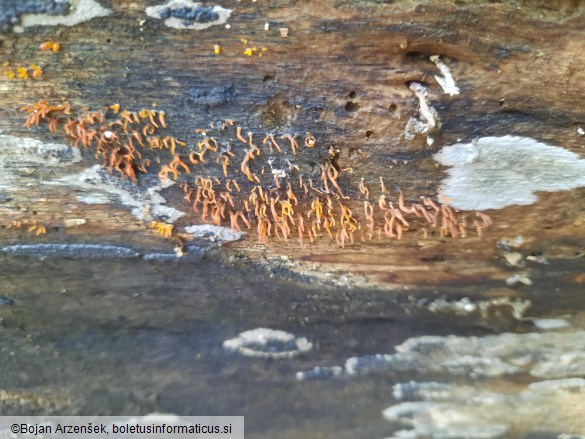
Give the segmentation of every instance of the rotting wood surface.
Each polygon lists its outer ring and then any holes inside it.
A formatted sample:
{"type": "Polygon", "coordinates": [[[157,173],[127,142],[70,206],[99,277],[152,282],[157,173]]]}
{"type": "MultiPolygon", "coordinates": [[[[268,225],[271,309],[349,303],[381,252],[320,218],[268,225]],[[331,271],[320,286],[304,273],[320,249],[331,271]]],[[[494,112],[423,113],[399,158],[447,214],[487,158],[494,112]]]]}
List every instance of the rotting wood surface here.
{"type": "MultiPolygon", "coordinates": [[[[41,99],[58,103],[65,98],[75,108],[104,109],[116,102],[134,112],[157,103],[156,110],[165,111],[171,136],[193,142],[195,129],[232,118],[259,142],[267,132],[300,134],[300,141],[308,131],[318,140],[314,149],[301,148],[296,159],[304,176],[319,179],[319,165],[329,160],[329,148],[338,149],[337,166],[354,170],[339,180],[352,210],[362,210],[363,196],[357,188],[362,177],[369,188],[378,188],[380,175],[393,198],[397,199],[399,187],[410,203],[422,196],[434,197],[446,171],[432,159],[441,146],[482,136],[521,135],[561,146],[582,155],[584,140],[577,132],[582,123],[580,86],[585,62],[580,49],[583,38],[582,19],[576,18],[562,22],[563,16],[539,17],[539,11],[496,4],[435,2],[416,6],[411,2],[382,3],[363,1],[265,1],[224,4],[233,9],[229,30],[222,25],[199,31],[169,29],[161,21],[144,16],[145,2],[112,1],[113,14],[69,28],[38,27],[3,36],[0,57],[14,66],[39,64],[45,72],[39,80],[1,79],[0,128],[6,135],[33,137],[48,142],[67,143],[64,133],[50,134],[45,126],[30,130],[23,127],[26,115],[18,109],[41,99]],[[418,101],[408,86],[410,81],[427,84],[430,103],[437,109],[441,125],[430,147],[422,135],[406,141],[404,131],[408,118],[418,116],[418,101]],[[448,66],[462,94],[447,97],[432,76],[440,73],[429,58],[437,54],[448,66]],[[56,39],[63,46],[59,53],[38,51],[40,43],[56,39]],[[244,55],[247,47],[267,48],[262,57],[244,55]],[[288,37],[282,37],[279,28],[288,28],[288,37]],[[214,45],[220,45],[221,54],[214,54],[214,45]]],[[[565,193],[541,194],[538,204],[487,212],[495,224],[482,234],[455,239],[433,233],[425,240],[420,230],[407,230],[401,240],[357,240],[343,248],[327,237],[301,248],[293,234],[286,242],[273,238],[263,245],[252,232],[242,241],[224,247],[227,253],[245,254],[255,260],[287,256],[294,270],[320,277],[325,274],[363,286],[490,294],[510,293],[503,281],[520,268],[506,266],[498,240],[523,235],[525,243],[519,250],[525,255],[543,253],[563,269],[534,264],[519,270],[548,281],[531,287],[534,291],[548,288],[553,281],[572,289],[582,288],[579,257],[583,255],[583,191],[579,189],[565,193]]],[[[5,228],[2,241],[121,241],[161,247],[167,245],[123,206],[81,204],[75,197],[75,188],[36,185],[9,195],[0,208],[4,227],[20,220],[45,224],[48,234],[30,239],[23,229],[5,228]],[[88,222],[80,227],[66,227],[64,220],[82,218],[88,222]]],[[[175,229],[201,221],[182,200],[183,194],[176,186],[163,192],[169,205],[190,213],[176,222],[175,229]]],[[[31,166],[18,171],[42,180],[57,178],[62,170],[31,166]]],[[[83,160],[66,169],[80,171],[97,162],[86,152],[83,160]]]]}

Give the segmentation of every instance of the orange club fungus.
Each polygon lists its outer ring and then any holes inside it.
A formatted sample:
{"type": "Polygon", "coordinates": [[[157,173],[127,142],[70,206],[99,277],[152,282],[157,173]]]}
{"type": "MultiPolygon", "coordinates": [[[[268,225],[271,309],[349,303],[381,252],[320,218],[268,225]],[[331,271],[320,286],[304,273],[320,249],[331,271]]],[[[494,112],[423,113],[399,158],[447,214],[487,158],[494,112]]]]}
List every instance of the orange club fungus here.
{"type": "MultiPolygon", "coordinates": [[[[182,200],[190,206],[194,215],[203,223],[228,226],[235,232],[254,231],[260,243],[267,243],[270,238],[287,241],[295,239],[302,246],[326,237],[343,247],[359,240],[363,242],[402,238],[407,232],[426,239],[431,234],[443,237],[466,237],[473,228],[479,237],[492,221],[486,214],[479,213],[472,219],[450,207],[424,197],[419,200],[407,200],[401,191],[396,198],[391,196],[381,175],[370,182],[355,176],[352,167],[343,168],[337,165],[339,150],[330,147],[319,157],[318,139],[308,131],[299,140],[296,134],[271,132],[258,135],[246,130],[233,120],[211,125],[209,129],[197,128],[194,139],[180,139],[168,134],[166,115],[163,111],[144,109],[134,112],[114,104],[101,111],[75,113],[67,101],[54,105],[42,100],[21,109],[28,113],[25,127],[47,124],[51,132],[62,130],[74,146],[89,149],[106,170],[138,183],[140,174],[155,173],[163,183],[175,182],[183,193],[182,200]],[[304,173],[303,150],[322,161],[317,171],[304,173]]],[[[150,226],[163,236],[172,237],[174,226],[154,221],[150,226]]]]}

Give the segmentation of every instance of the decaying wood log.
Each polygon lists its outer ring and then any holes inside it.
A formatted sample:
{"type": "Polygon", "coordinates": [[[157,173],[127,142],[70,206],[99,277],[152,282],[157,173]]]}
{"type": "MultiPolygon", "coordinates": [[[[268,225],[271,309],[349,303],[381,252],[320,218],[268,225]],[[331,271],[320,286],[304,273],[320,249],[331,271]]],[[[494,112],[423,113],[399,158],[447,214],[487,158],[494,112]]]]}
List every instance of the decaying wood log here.
{"type": "MultiPolygon", "coordinates": [[[[486,136],[521,135],[582,153],[579,77],[583,69],[578,45],[582,36],[578,9],[548,12],[544,6],[481,4],[481,2],[238,2],[228,19],[205,29],[173,29],[144,13],[147,5],[141,2],[114,2],[107,6],[113,13],[71,27],[18,27],[28,22],[22,15],[22,23],[3,37],[1,125],[4,135],[23,139],[20,146],[34,142],[75,143],[62,127],[68,117],[79,117],[85,111],[104,112],[110,125],[118,116],[111,105],[136,113],[150,108],[153,114],[165,113],[168,126],[163,135],[187,142],[187,147],[178,146],[183,163],[208,134],[218,138],[224,155],[201,171],[175,177],[183,183],[163,190],[166,205],[185,213],[179,220],[159,211],[136,213],[153,202],[142,188],[152,187],[156,179],[137,170],[137,184],[118,175],[99,189],[91,205],[79,201],[78,191],[97,190],[66,177],[97,164],[112,168],[106,153],[94,159],[95,149],[81,148],[83,158],[67,166],[40,166],[31,162],[27,173],[18,159],[6,158],[6,167],[12,173],[3,198],[4,227],[37,223],[47,228],[48,234],[34,239],[36,243],[71,234],[80,239],[98,240],[125,231],[149,245],[158,239],[148,230],[150,221],[176,222],[173,229],[188,240],[190,236],[180,231],[187,225],[202,222],[190,206],[197,192],[196,175],[209,176],[225,186],[228,173],[245,188],[233,196],[239,207],[256,185],[276,199],[277,215],[290,224],[286,242],[270,212],[265,214],[274,229],[266,240],[256,245],[258,220],[251,205],[246,212],[253,226],[243,241],[228,246],[230,251],[264,255],[286,255],[299,262],[324,265],[329,270],[367,276],[370,285],[453,285],[499,281],[508,274],[495,261],[503,255],[494,243],[502,239],[523,235],[527,252],[545,252],[549,258],[570,258],[582,251],[579,191],[541,195],[538,204],[488,211],[495,225],[485,228],[474,212],[460,214],[451,227],[430,222],[411,206],[422,205],[419,196],[435,198],[448,170],[432,158],[442,146],[486,136]],[[49,133],[45,121],[28,129],[22,126],[27,115],[18,110],[42,99],[54,105],[69,101],[74,113],[63,116],[55,133],[49,133]],[[313,199],[326,204],[328,197],[335,210],[331,239],[319,219],[317,236],[309,232],[313,199]],[[378,207],[380,194],[398,207],[399,196],[406,197],[404,214],[413,218],[384,231],[386,210],[378,207]],[[254,170],[247,179],[243,162],[250,147],[235,136],[239,126],[245,142],[251,133],[263,156],[251,158],[254,170]],[[280,216],[288,185],[301,199],[289,217],[280,216]],[[439,81],[450,73],[460,94],[445,93],[439,81]],[[298,243],[296,215],[304,216],[303,247],[298,243]],[[39,51],[42,42],[55,41],[61,45],[61,51],[39,51]],[[121,188],[139,199],[129,208],[117,190],[121,188]],[[342,205],[353,211],[346,234],[342,219],[342,205]],[[294,155],[288,140],[280,135],[297,135],[299,146],[294,155]],[[431,109],[437,120],[428,126],[424,108],[431,109]],[[363,213],[373,208],[372,228],[363,213]],[[19,68],[30,69],[31,78],[23,79],[19,68]],[[33,79],[33,65],[42,69],[42,75],[33,79]],[[412,84],[420,84],[424,92],[412,92],[412,84]],[[237,121],[222,131],[226,120],[237,121]],[[192,189],[191,202],[182,199],[192,189]],[[232,159],[225,173],[221,164],[232,159]],[[445,264],[424,261],[442,259],[445,264]]],[[[144,158],[152,163],[148,173],[156,175],[172,159],[167,150],[143,150],[144,158]]],[[[17,138],[5,137],[3,155],[10,157],[19,146],[17,138]]],[[[15,231],[6,229],[6,241],[13,240],[15,231]]],[[[230,225],[226,211],[220,225],[230,225]]]]}
{"type": "Polygon", "coordinates": [[[408,401],[414,437],[430,437],[432,420],[456,419],[452,437],[563,437],[583,433],[582,335],[585,240],[585,122],[582,109],[584,6],[570,0],[475,1],[385,0],[226,0],[198,5],[188,0],[2,0],[0,6],[0,180],[0,409],[3,414],[132,414],[156,413],[246,415],[246,437],[329,438],[389,437],[405,416],[399,401],[408,401]],[[431,411],[443,404],[458,416],[438,416],[431,411]]]}

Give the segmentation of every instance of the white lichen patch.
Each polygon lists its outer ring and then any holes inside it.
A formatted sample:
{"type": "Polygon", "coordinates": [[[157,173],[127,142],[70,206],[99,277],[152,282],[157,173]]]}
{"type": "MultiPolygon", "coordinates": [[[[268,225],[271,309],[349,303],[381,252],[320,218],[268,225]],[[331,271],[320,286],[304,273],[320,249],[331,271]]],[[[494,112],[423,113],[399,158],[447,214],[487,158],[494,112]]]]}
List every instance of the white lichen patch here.
{"type": "Polygon", "coordinates": [[[448,66],[441,61],[438,55],[430,56],[430,60],[435,63],[435,64],[442,74],[444,76],[434,75],[434,77],[437,81],[445,93],[452,96],[460,94],[460,89],[457,87],[449,69],[448,66]]]}
{"type": "Polygon", "coordinates": [[[0,189],[15,191],[24,190],[28,187],[38,184],[38,177],[34,174],[38,168],[53,168],[66,167],[82,160],[78,149],[63,144],[47,143],[34,139],[0,134],[0,189]]]}
{"type": "Polygon", "coordinates": [[[119,203],[130,208],[133,215],[138,219],[148,221],[154,220],[174,223],[181,217],[185,215],[185,213],[166,205],[166,201],[159,193],[164,187],[159,185],[149,187],[139,186],[133,183],[109,174],[97,164],[76,174],[67,175],[55,180],[50,181],[45,184],[57,186],[63,186],[80,191],[76,195],[80,201],[90,204],[107,202],[114,204],[119,203]]]}
{"type": "Polygon", "coordinates": [[[517,252],[506,252],[508,253],[504,253],[503,257],[507,264],[511,267],[520,267],[524,266],[523,261],[523,256],[521,253],[517,252]]]}
{"type": "Polygon", "coordinates": [[[70,0],[70,13],[66,15],[31,14],[24,14],[21,18],[21,25],[25,28],[35,26],[56,26],[60,25],[71,26],[99,17],[107,16],[111,14],[112,10],[104,7],[94,0],[70,0]]]}
{"type": "Polygon", "coordinates": [[[514,274],[506,279],[505,282],[507,286],[512,287],[518,287],[523,285],[526,286],[531,286],[532,282],[530,278],[525,274],[514,274]]]}
{"type": "Polygon", "coordinates": [[[529,437],[530,433],[547,432],[546,437],[561,437],[571,433],[585,431],[585,422],[581,414],[585,407],[585,379],[542,380],[531,384],[519,392],[509,392],[503,393],[486,389],[485,384],[472,386],[431,383],[421,383],[417,386],[423,389],[415,397],[423,400],[402,402],[383,410],[383,417],[395,425],[407,426],[408,428],[394,433],[394,438],[464,438],[473,439],[506,438],[514,431],[513,437],[529,437]],[[442,387],[439,392],[434,391],[438,386],[442,387]]]}
{"type": "Polygon", "coordinates": [[[551,361],[544,362],[533,368],[530,372],[531,375],[537,377],[550,379],[574,377],[580,377],[585,376],[585,352],[568,352],[557,358],[551,359],[551,361]]]}
{"type": "Polygon", "coordinates": [[[408,424],[412,429],[396,431],[394,438],[407,438],[411,439],[424,438],[455,438],[478,439],[488,439],[503,438],[508,429],[507,425],[501,422],[485,420],[479,414],[466,409],[458,404],[446,402],[406,402],[390,407],[383,411],[384,418],[393,423],[408,424]]]}
{"type": "Polygon", "coordinates": [[[427,101],[428,93],[426,88],[423,84],[416,82],[412,82],[409,86],[419,101],[419,117],[411,117],[408,121],[404,133],[405,139],[410,140],[414,139],[419,134],[427,135],[427,142],[430,146],[433,142],[432,133],[439,127],[438,118],[438,113],[427,101]]]}
{"type": "MultiPolygon", "coordinates": [[[[508,333],[482,337],[444,336],[424,336],[409,339],[395,347],[395,353],[371,355],[347,359],[342,374],[334,367],[319,367],[297,374],[297,378],[328,378],[339,376],[346,377],[375,373],[378,379],[384,379],[385,372],[391,380],[397,375],[433,376],[434,381],[419,382],[411,381],[394,385],[391,396],[397,402],[383,411],[383,417],[392,423],[394,433],[388,439],[468,438],[473,439],[518,437],[531,437],[535,433],[548,432],[543,437],[559,437],[564,434],[579,434],[585,430],[585,378],[585,331],[566,330],[557,332],[539,332],[520,334],[508,333]],[[531,384],[514,381],[516,376],[533,376],[531,384]]],[[[450,303],[460,305],[467,310],[469,306],[467,300],[464,304],[450,303]]]]}
{"type": "Polygon", "coordinates": [[[296,380],[301,381],[319,379],[329,378],[334,377],[341,376],[343,372],[343,368],[336,366],[331,367],[316,367],[310,370],[306,371],[300,371],[296,373],[296,380]]]}
{"type": "Polygon", "coordinates": [[[451,386],[445,383],[433,382],[424,382],[420,383],[413,381],[405,383],[399,383],[393,386],[393,397],[397,400],[405,400],[414,399],[418,400],[422,399],[435,401],[448,399],[451,395],[451,386]]]}
{"type": "Polygon", "coordinates": [[[216,5],[212,7],[204,6],[200,3],[194,2],[190,0],[172,0],[165,4],[149,7],[145,10],[147,16],[158,19],[165,19],[165,25],[172,28],[179,29],[203,30],[215,25],[221,25],[226,23],[231,14],[232,10],[216,5]]]}
{"type": "Polygon", "coordinates": [[[67,228],[76,227],[87,224],[87,220],[82,218],[73,218],[71,219],[66,219],[63,221],[63,225],[67,228]]]}
{"type": "Polygon", "coordinates": [[[198,225],[192,225],[184,228],[185,232],[192,234],[196,238],[203,238],[213,242],[228,242],[241,240],[245,233],[246,232],[238,232],[234,231],[230,228],[209,224],[202,224],[198,225]]]}
{"type": "Polygon", "coordinates": [[[259,328],[252,330],[243,332],[236,338],[224,341],[223,345],[224,349],[236,352],[244,356],[249,357],[271,359],[283,359],[292,358],[307,352],[312,349],[312,344],[305,338],[297,338],[292,334],[283,331],[264,328],[259,328]]]}
{"type": "Polygon", "coordinates": [[[420,308],[425,308],[434,313],[451,314],[460,316],[471,315],[478,315],[485,319],[492,317],[495,314],[500,314],[504,311],[508,311],[515,319],[519,320],[523,319],[526,312],[532,305],[530,301],[526,299],[511,299],[507,297],[503,297],[486,300],[473,301],[467,297],[459,300],[449,301],[443,298],[436,299],[428,303],[421,303],[416,306],[420,308]]]}
{"type": "Polygon", "coordinates": [[[513,136],[485,137],[469,143],[459,143],[445,147],[434,157],[441,164],[452,167],[448,170],[449,176],[443,183],[439,193],[440,199],[455,208],[463,210],[476,210],[499,209],[512,205],[529,205],[539,200],[534,192],[541,191],[551,192],[574,189],[585,186],[585,160],[577,154],[560,147],[548,145],[530,138],[513,136]]]}
{"type": "Polygon", "coordinates": [[[0,165],[11,164],[37,164],[45,166],[66,166],[81,161],[81,155],[78,149],[64,144],[48,143],[36,139],[30,138],[19,137],[8,135],[0,135],[0,165]]]}
{"type": "Polygon", "coordinates": [[[135,250],[129,247],[115,245],[93,244],[74,244],[42,243],[40,244],[19,244],[4,246],[0,250],[5,253],[17,256],[21,256],[34,257],[43,259],[48,258],[62,258],[66,257],[71,258],[129,258],[138,257],[139,253],[135,250]]]}
{"type": "Polygon", "coordinates": [[[511,249],[515,249],[520,247],[526,243],[526,239],[523,236],[519,235],[513,238],[503,238],[498,241],[498,245],[505,248],[511,249]]]}
{"type": "Polygon", "coordinates": [[[344,366],[344,376],[351,376],[393,371],[441,374],[448,376],[467,376],[472,378],[485,377],[500,377],[520,373],[530,373],[534,370],[539,371],[545,363],[547,368],[556,365],[557,369],[555,377],[575,376],[568,373],[567,363],[576,360],[582,368],[582,358],[563,355],[585,350],[585,331],[552,332],[520,334],[506,333],[487,337],[425,336],[408,339],[402,344],[395,347],[396,353],[390,354],[377,354],[348,358],[344,366]],[[560,359],[566,360],[564,365],[560,359]]]}
{"type": "Polygon", "coordinates": [[[556,329],[565,328],[570,326],[570,322],[563,318],[556,318],[552,319],[533,319],[532,321],[535,326],[539,329],[544,330],[551,330],[556,329]]]}

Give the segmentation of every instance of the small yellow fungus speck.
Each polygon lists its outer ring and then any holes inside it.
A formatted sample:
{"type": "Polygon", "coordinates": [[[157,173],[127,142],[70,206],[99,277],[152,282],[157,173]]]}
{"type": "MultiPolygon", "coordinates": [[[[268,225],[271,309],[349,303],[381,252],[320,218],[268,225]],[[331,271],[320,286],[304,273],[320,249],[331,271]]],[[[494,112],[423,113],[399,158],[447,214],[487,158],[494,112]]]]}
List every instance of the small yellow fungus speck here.
{"type": "Polygon", "coordinates": [[[162,236],[165,237],[171,237],[173,233],[174,226],[171,224],[162,223],[162,222],[153,221],[150,226],[150,228],[155,229],[156,229],[157,233],[162,236]]]}
{"type": "Polygon", "coordinates": [[[269,48],[264,47],[260,50],[262,50],[262,52],[266,52],[268,49],[269,48]]]}
{"type": "Polygon", "coordinates": [[[120,108],[120,104],[114,104],[109,107],[109,108],[113,110],[116,115],[119,112],[120,108]]]}
{"type": "Polygon", "coordinates": [[[49,41],[42,43],[40,46],[40,50],[45,51],[53,50],[52,49],[55,42],[53,41],[49,41]]]}
{"type": "Polygon", "coordinates": [[[15,77],[15,75],[14,71],[10,70],[6,71],[3,73],[10,79],[14,79],[15,77]]]}
{"type": "Polygon", "coordinates": [[[61,47],[60,43],[53,41],[46,41],[40,45],[40,50],[44,51],[48,51],[59,52],[59,51],[61,47]]]}
{"type": "Polygon", "coordinates": [[[257,47],[253,47],[252,50],[253,52],[257,52],[258,50],[258,48],[257,47]]]}
{"type": "Polygon", "coordinates": [[[32,67],[34,71],[32,76],[34,77],[32,78],[37,78],[41,76],[43,74],[43,70],[37,65],[32,64],[34,65],[30,66],[32,67]]]}
{"type": "Polygon", "coordinates": [[[17,69],[18,71],[19,78],[25,79],[29,79],[29,75],[27,69],[23,67],[21,67],[17,69]]]}
{"type": "Polygon", "coordinates": [[[214,47],[214,52],[217,56],[218,55],[221,53],[221,49],[219,45],[217,44],[215,44],[214,47]]]}
{"type": "Polygon", "coordinates": [[[241,41],[243,44],[247,44],[248,42],[248,40],[244,38],[242,38],[241,41]]]}
{"type": "Polygon", "coordinates": [[[3,63],[3,66],[6,67],[10,66],[10,62],[7,61],[3,63]]]}
{"type": "Polygon", "coordinates": [[[253,52],[251,48],[247,48],[244,52],[244,54],[248,56],[252,56],[253,52]]]}

